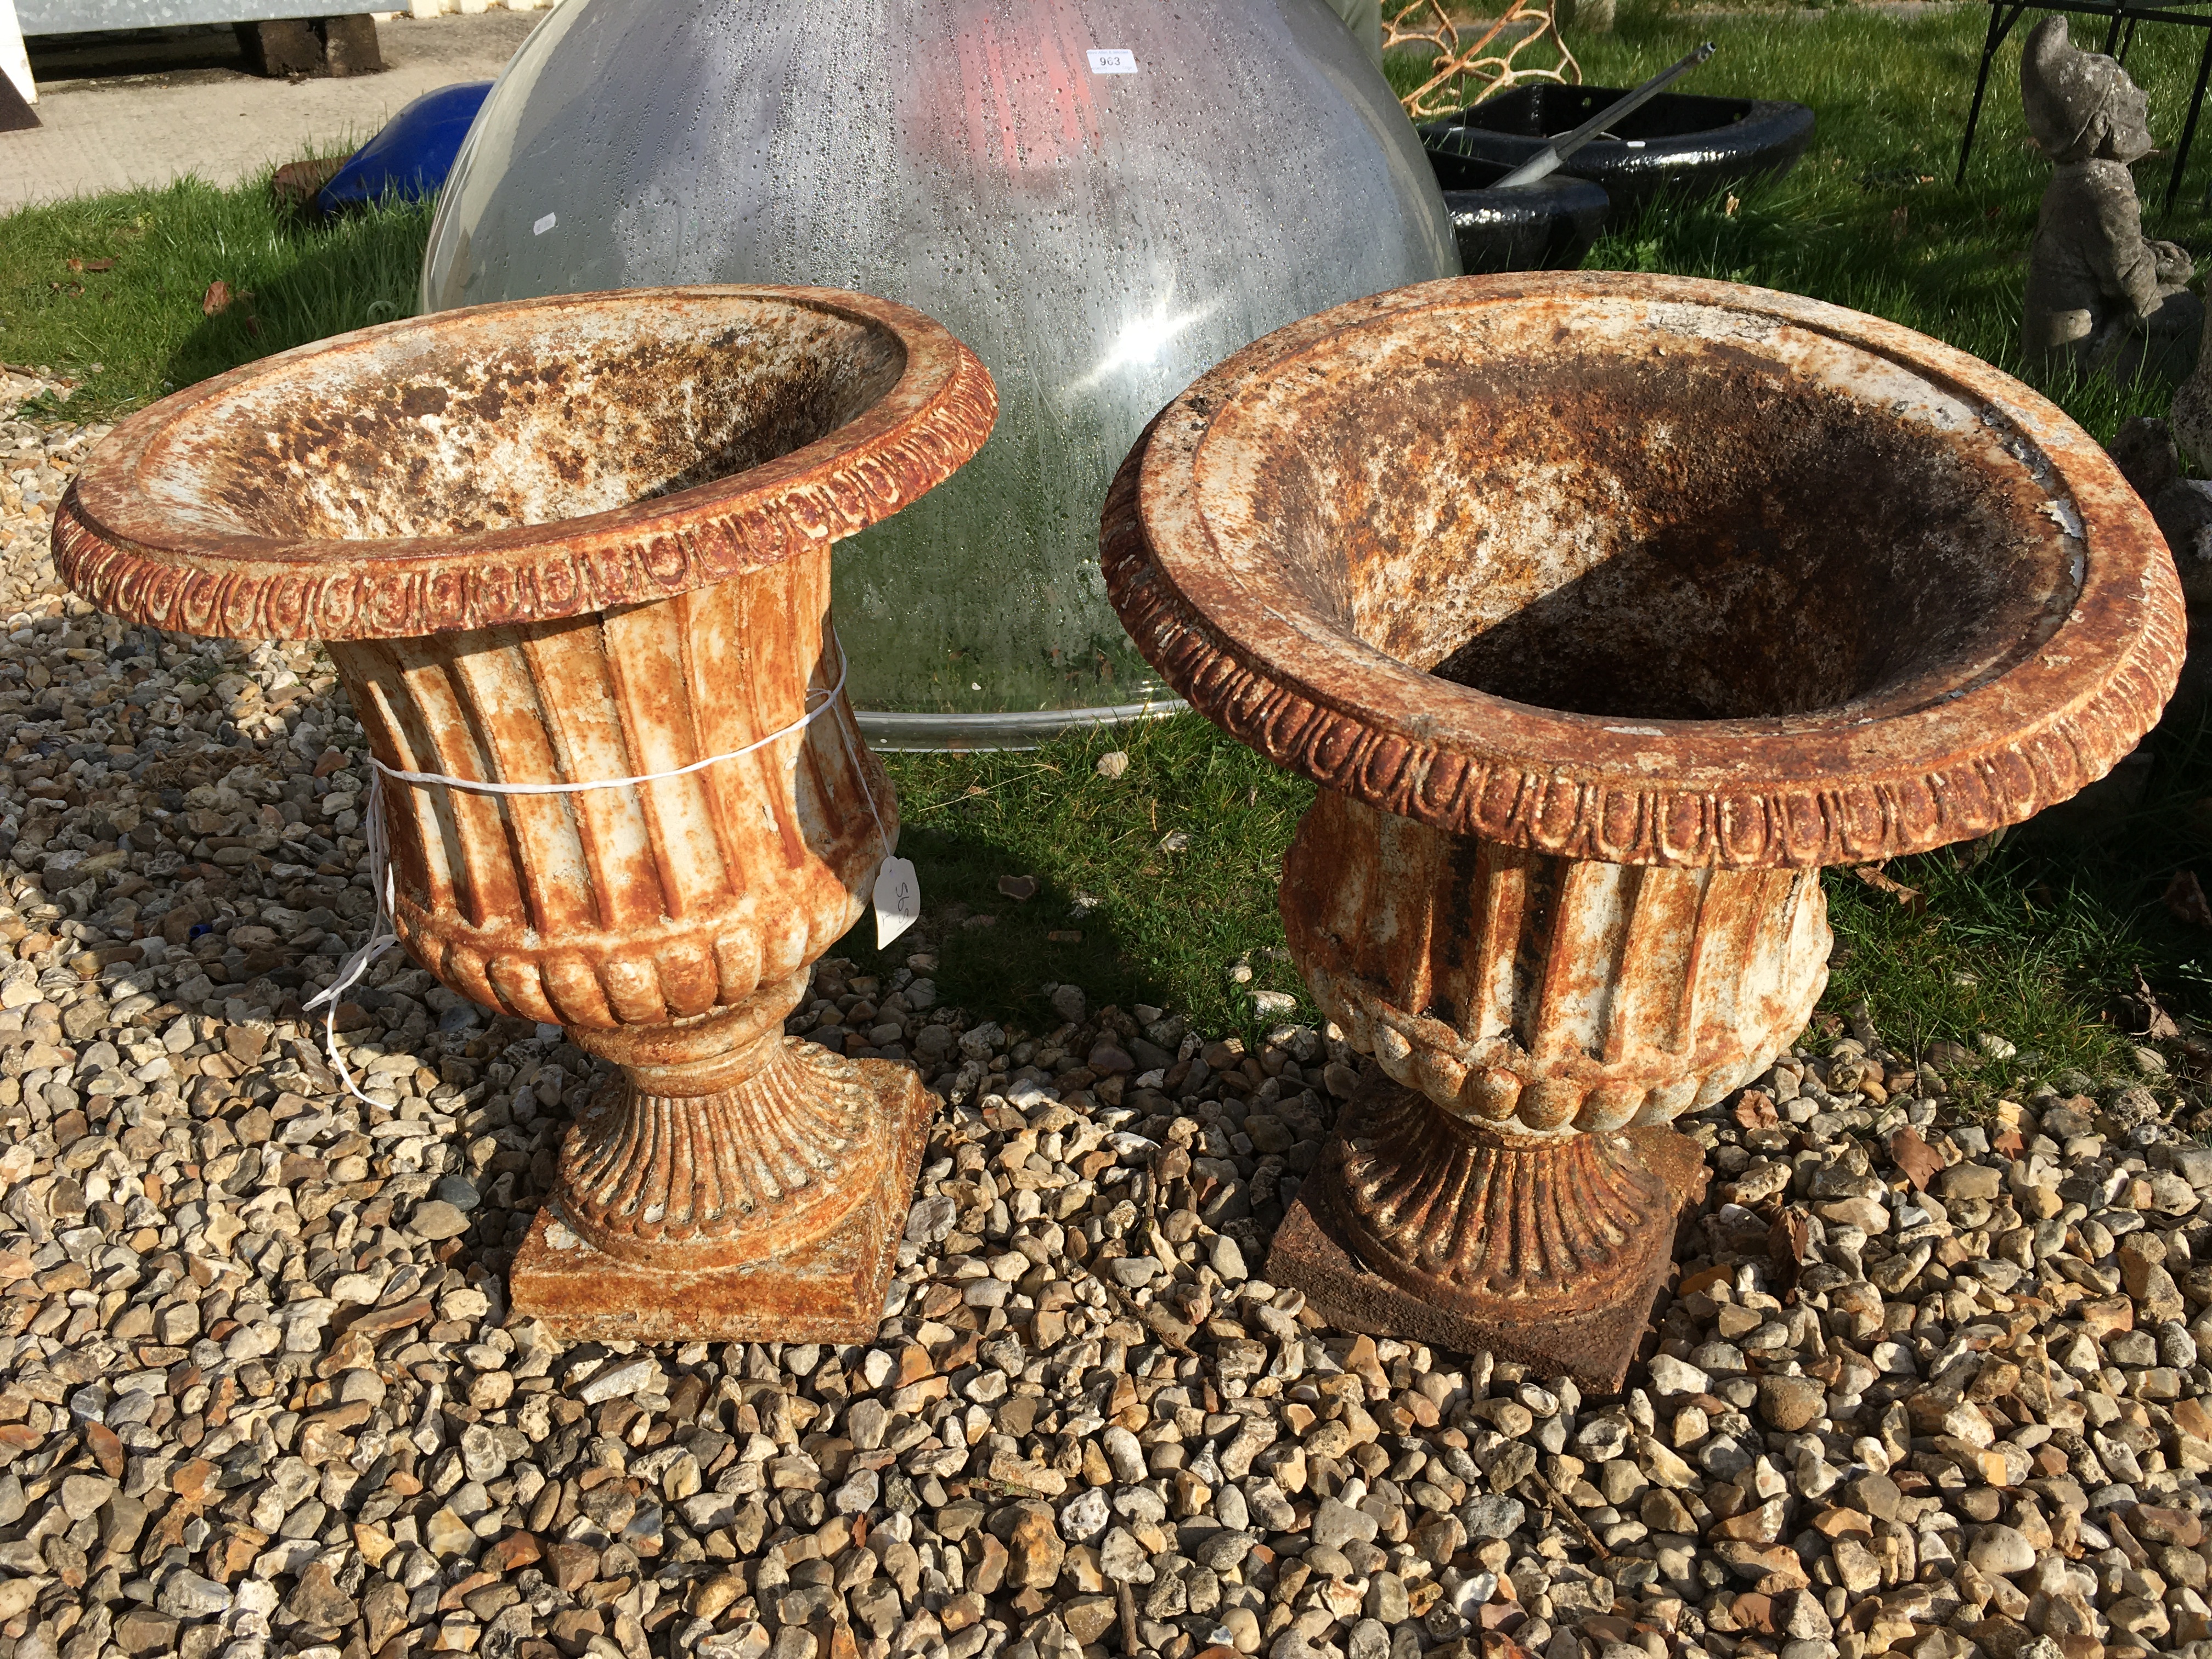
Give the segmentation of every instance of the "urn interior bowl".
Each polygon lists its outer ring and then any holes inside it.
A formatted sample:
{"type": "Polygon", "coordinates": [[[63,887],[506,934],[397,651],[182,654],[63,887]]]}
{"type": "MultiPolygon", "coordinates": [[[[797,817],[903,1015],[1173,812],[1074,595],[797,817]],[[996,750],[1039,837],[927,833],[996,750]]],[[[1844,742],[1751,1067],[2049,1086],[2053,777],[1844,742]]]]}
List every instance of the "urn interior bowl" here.
{"type": "Polygon", "coordinates": [[[191,631],[327,638],[387,637],[580,613],[674,592],[772,562],[816,540],[852,533],[959,464],[942,430],[948,405],[989,427],[988,380],[957,341],[918,312],[828,290],[693,288],[494,305],[373,329],[283,353],[178,393],[119,429],[77,490],[63,549],[80,589],[103,604],[128,601],[152,621],[191,631]]]}
{"type": "Polygon", "coordinates": [[[907,366],[899,335],[874,319],[757,300],[620,313],[622,325],[602,334],[573,314],[453,341],[427,332],[378,353],[374,377],[355,380],[331,364],[312,403],[283,380],[261,376],[206,399],[193,421],[149,447],[143,463],[149,503],[218,532],[331,543],[459,537],[574,520],[743,475],[829,437],[883,399],[907,366]],[[210,467],[227,471],[233,482],[211,501],[198,488],[210,467]]]}
{"type": "Polygon", "coordinates": [[[981,447],[996,403],[981,363],[932,319],[894,303],[821,289],[687,289],[542,300],[421,318],[286,352],[169,398],[120,425],[64,499],[54,535],[61,571],[88,598],[131,619],[201,634],[325,639],[379,763],[429,780],[379,777],[390,835],[393,927],[413,956],[451,988],[503,1014],[564,1025],[579,1045],[622,1067],[567,1137],[555,1199],[514,1268],[515,1301],[577,1334],[848,1339],[872,1333],[931,1103],[904,1067],[838,1057],[782,1034],[813,962],[860,916],[898,824],[890,783],[856,731],[829,617],[830,544],[927,492],[981,447]],[[552,793],[497,793],[459,782],[556,787],[552,793]]]}
{"type": "Polygon", "coordinates": [[[2179,581],[2148,514],[2097,445],[2040,397],[1973,359],[1899,327],[1813,301],[1728,284],[1610,273],[1538,273],[1437,283],[1339,307],[1270,335],[1200,380],[1160,416],[1121,471],[1103,521],[1108,591],[1142,651],[1196,707],[1243,740],[1322,786],[1285,860],[1280,899],[1290,943],[1319,1005],[1377,1065],[1278,1237],[1269,1277],[1300,1286],[1336,1322],[1555,1363],[1608,1387],[1624,1373],[1671,1244],[1674,1212],[1704,1184],[1696,1147],[1663,1126],[1758,1076],[1803,1027],[1825,984],[1829,939],[1818,867],[1923,850],[2020,820],[2101,775],[2151,726],[2172,686],[2184,640],[2179,581]]]}

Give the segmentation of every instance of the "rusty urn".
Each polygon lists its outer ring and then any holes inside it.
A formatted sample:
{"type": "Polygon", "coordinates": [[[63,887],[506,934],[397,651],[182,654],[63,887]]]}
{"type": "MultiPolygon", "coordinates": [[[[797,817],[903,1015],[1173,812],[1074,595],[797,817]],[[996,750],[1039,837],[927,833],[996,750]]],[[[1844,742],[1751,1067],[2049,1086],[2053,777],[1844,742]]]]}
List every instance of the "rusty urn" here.
{"type": "Polygon", "coordinates": [[[904,1066],[842,1057],[783,1034],[814,962],[863,915],[898,827],[891,787],[855,729],[829,609],[831,544],[894,513],[951,475],[981,447],[996,413],[993,385],[976,357],[927,316],[884,301],[819,289],[687,288],[526,301],[391,324],[283,353],[168,398],[117,428],[64,501],[53,536],[64,578],[97,605],[133,621],[201,635],[325,640],[369,740],[388,858],[391,924],[412,957],[451,989],[501,1013],[562,1026],[577,1046],[620,1067],[568,1132],[554,1191],[512,1267],[513,1304],[572,1337],[854,1340],[874,1333],[934,1102],[904,1066]]]}
{"type": "Polygon", "coordinates": [[[1705,1185],[1699,1148],[1668,1123],[1759,1077],[1803,1029],[1825,986],[1830,941],[1820,868],[1940,848],[2025,818],[2100,777],[2149,729],[2173,685],[2185,637],[2178,580],[2152,520],[2098,446],[2046,400],[1975,359],[1905,329],[1825,304],[1732,284],[1612,273],[1537,273],[1434,283],[1332,309],[1262,338],[1196,382],[1159,416],[1122,467],[1104,514],[1102,556],[1111,599],[1147,659],[1228,732],[1321,786],[1284,865],[1279,898],[1291,948],[1322,1009],[1380,1069],[1351,1102],[1277,1236],[1267,1271],[1340,1326],[1498,1352],[1611,1389],[1625,1377],[1668,1267],[1678,1213],[1705,1185]]]}

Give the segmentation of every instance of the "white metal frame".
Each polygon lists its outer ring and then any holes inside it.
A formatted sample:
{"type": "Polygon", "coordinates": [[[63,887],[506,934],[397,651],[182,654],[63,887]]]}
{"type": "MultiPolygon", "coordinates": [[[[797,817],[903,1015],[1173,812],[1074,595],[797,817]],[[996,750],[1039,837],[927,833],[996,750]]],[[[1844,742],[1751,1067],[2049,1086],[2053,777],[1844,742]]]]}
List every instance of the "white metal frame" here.
{"type": "Polygon", "coordinates": [[[22,30],[19,25],[15,0],[0,0],[0,72],[4,72],[26,102],[36,106],[37,90],[30,69],[22,30]]]}

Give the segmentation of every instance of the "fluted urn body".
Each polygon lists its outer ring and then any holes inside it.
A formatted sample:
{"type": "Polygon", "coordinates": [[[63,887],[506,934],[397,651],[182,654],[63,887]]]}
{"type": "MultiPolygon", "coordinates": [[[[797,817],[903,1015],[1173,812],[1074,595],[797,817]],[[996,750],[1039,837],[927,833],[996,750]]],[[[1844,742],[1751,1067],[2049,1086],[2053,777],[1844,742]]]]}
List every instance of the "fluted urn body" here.
{"type": "Polygon", "coordinates": [[[576,1044],[621,1067],[568,1133],[556,1193],[514,1267],[515,1304],[574,1334],[854,1340],[872,1332],[932,1103],[904,1067],[845,1059],[782,1034],[813,962],[862,915],[897,828],[893,791],[854,726],[829,606],[831,544],[939,483],[982,444],[996,408],[988,377],[957,339],[907,307],[823,289],[686,289],[517,303],[391,325],[291,352],[179,395],[125,423],[88,465],[56,522],[60,568],[80,591],[133,619],[199,632],[324,637],[369,738],[398,939],[447,987],[501,1012],[564,1026],[576,1044]]]}
{"type": "Polygon", "coordinates": [[[1158,418],[1121,471],[1102,528],[1108,590],[1139,648],[1200,711],[1322,788],[1285,861],[1280,900],[1291,944],[1320,1006],[1376,1064],[1278,1236],[1269,1268],[1341,1324],[1508,1353],[1614,1387],[1627,1368],[1668,1264],[1676,1212],[1705,1182],[1696,1146],[1666,1125],[1756,1078],[1803,1027],[1825,985],[1829,941],[1819,868],[1928,849],[2022,819],[2100,777],[2146,732],[2172,689],[2183,641],[2178,581],[2155,527],[2099,447],[2045,400],[1978,362],[1911,331],[1831,306],[1730,284],[1606,273],[1535,273],[1432,283],[1336,308],[1268,336],[1199,380],[1158,418]]]}

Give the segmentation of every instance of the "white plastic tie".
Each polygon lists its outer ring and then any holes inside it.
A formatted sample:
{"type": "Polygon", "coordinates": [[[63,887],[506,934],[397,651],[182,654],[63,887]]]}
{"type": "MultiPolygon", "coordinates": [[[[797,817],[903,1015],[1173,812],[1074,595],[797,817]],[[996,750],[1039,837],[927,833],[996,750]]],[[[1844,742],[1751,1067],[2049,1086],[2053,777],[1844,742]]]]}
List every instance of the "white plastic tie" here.
{"type": "MultiPolygon", "coordinates": [[[[392,919],[393,879],[389,863],[384,779],[416,786],[436,785],[473,793],[516,796],[540,796],[634,787],[677,778],[748,755],[805,730],[822,715],[837,707],[847,680],[848,659],[833,629],[840,663],[836,680],[827,690],[809,689],[808,698],[821,697],[801,717],[745,745],[662,772],[578,782],[507,782],[463,778],[390,767],[370,755],[372,770],[363,822],[368,865],[377,908],[370,936],[345,961],[334,981],[304,1005],[305,1010],[325,1009],[325,1051],[345,1090],[365,1104],[376,1105],[356,1084],[336,1045],[335,1016],[343,997],[391,947],[400,943],[392,919]]],[[[849,736],[842,721],[837,731],[853,749],[856,771],[880,841],[889,854],[890,843],[860,761],[856,720],[849,736]]]]}

